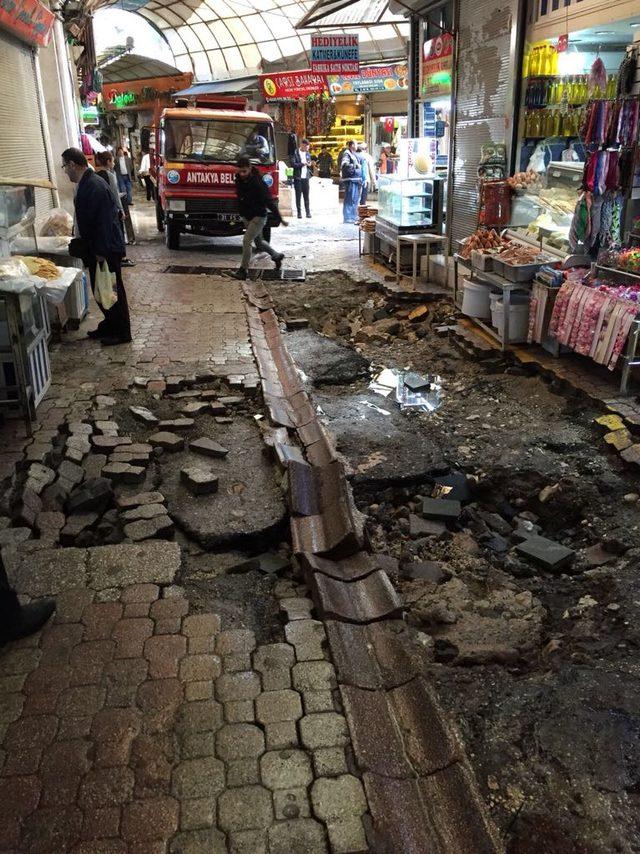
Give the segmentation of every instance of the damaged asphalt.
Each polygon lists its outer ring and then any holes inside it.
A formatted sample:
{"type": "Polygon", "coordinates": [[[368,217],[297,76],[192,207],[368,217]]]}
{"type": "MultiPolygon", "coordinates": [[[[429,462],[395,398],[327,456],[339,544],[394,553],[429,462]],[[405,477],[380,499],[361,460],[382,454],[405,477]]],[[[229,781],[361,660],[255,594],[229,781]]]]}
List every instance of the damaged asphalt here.
{"type": "Polygon", "coordinates": [[[269,287],[280,317],[308,318],[310,329],[286,333],[286,343],[308,381],[309,393],[346,464],[358,509],[367,515],[366,530],[373,549],[398,559],[398,570],[392,580],[429,653],[431,673],[444,705],[457,721],[482,790],[509,851],[517,854],[640,851],[637,796],[640,771],[640,684],[637,663],[639,611],[640,513],[636,480],[606,448],[595,420],[601,413],[581,397],[563,395],[547,381],[492,353],[485,359],[464,356],[442,328],[452,322],[453,311],[449,302],[431,302],[414,320],[408,319],[412,308],[336,271],[309,277],[304,285],[273,284],[269,287]],[[435,413],[407,411],[367,388],[372,376],[381,366],[443,376],[443,402],[435,413]],[[424,518],[425,497],[447,498],[439,481],[450,472],[461,512],[452,518],[424,518]],[[339,352],[344,354],[337,384],[335,367],[339,352]],[[371,366],[364,375],[362,358],[371,366]]]}

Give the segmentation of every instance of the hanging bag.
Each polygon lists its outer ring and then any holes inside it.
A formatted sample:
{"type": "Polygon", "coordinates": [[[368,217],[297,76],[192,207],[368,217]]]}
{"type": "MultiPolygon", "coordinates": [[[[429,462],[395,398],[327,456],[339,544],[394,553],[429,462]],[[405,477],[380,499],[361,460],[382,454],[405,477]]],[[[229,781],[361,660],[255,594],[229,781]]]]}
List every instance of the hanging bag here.
{"type": "Polygon", "coordinates": [[[106,260],[97,265],[95,280],[95,295],[97,300],[105,311],[109,310],[117,302],[117,294],[116,275],[109,270],[106,260]]]}

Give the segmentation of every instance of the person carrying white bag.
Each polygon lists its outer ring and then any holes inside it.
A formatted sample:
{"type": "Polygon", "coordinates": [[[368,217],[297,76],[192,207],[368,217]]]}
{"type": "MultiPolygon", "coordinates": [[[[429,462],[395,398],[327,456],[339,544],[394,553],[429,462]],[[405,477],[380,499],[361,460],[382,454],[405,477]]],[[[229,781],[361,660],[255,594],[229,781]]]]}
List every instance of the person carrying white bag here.
{"type": "Polygon", "coordinates": [[[82,259],[89,271],[92,289],[104,316],[97,329],[89,332],[87,337],[99,339],[104,346],[126,343],[131,341],[130,319],[127,298],[122,279],[121,264],[126,251],[120,221],[118,207],[108,184],[89,167],[85,156],[80,150],[71,148],[62,153],[63,167],[71,182],[78,185],[75,202],[78,237],[73,238],[69,246],[69,254],[82,259]]]}

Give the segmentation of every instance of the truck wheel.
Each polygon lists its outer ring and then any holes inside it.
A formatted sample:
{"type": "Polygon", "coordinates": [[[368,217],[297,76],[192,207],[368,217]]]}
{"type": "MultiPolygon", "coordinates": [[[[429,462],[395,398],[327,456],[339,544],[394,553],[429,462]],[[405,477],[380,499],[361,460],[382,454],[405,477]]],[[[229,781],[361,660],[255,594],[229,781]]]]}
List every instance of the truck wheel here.
{"type": "Polygon", "coordinates": [[[170,220],[166,223],[165,234],[165,242],[168,249],[173,250],[179,250],[180,246],[180,232],[178,226],[170,220]]]}
{"type": "Polygon", "coordinates": [[[266,225],[263,229],[262,236],[264,240],[268,243],[270,242],[271,238],[271,227],[266,225]]]}
{"type": "Polygon", "coordinates": [[[156,202],[156,216],[157,230],[160,232],[164,232],[165,228],[164,219],[164,213],[161,205],[159,199],[156,202]]]}

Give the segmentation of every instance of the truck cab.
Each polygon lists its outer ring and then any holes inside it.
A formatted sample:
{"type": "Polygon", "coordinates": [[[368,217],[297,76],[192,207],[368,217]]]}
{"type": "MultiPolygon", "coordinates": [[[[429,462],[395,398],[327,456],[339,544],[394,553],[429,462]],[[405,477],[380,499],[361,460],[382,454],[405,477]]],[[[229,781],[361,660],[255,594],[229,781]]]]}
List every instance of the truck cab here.
{"type": "MultiPolygon", "coordinates": [[[[179,101],[174,107],[164,109],[160,118],[156,168],[158,193],[156,214],[158,229],[165,232],[167,248],[175,250],[180,248],[180,235],[186,233],[219,236],[241,235],[245,228],[239,213],[235,189],[236,162],[239,155],[246,155],[260,172],[273,197],[278,200],[278,177],[273,120],[268,114],[244,110],[244,100],[218,99],[197,102],[194,106],[179,101]]],[[[275,221],[270,213],[265,230],[266,240],[275,221]]]]}

